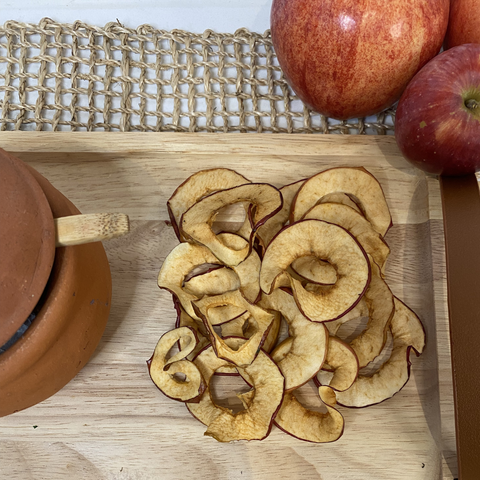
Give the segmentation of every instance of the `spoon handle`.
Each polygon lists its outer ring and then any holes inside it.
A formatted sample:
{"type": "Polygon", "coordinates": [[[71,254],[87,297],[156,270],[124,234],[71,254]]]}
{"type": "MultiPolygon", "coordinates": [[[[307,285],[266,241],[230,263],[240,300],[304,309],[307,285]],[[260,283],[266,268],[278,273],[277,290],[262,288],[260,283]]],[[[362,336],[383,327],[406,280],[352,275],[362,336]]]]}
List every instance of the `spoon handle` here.
{"type": "Polygon", "coordinates": [[[459,478],[465,480],[480,478],[480,410],[479,406],[480,396],[480,357],[479,353],[480,335],[480,197],[478,183],[475,174],[459,177],[440,177],[444,223],[446,255],[448,302],[453,382],[453,390],[455,409],[457,451],[459,478]]]}
{"type": "Polygon", "coordinates": [[[62,247],[100,241],[121,236],[129,232],[129,219],[127,215],[118,213],[100,213],[98,214],[89,214],[64,217],[54,219],[56,234],[56,247],[62,247]]]}

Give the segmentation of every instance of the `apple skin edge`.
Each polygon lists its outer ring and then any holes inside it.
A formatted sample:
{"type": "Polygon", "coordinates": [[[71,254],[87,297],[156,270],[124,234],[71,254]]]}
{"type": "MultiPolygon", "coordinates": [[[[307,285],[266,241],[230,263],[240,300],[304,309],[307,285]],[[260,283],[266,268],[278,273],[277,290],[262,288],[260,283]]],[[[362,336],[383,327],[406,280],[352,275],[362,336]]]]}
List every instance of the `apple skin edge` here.
{"type": "Polygon", "coordinates": [[[420,68],[440,51],[447,28],[449,9],[449,0],[351,0],[273,0],[271,12],[271,35],[279,63],[289,84],[304,103],[317,112],[339,120],[366,116],[376,113],[393,104],[400,96],[410,80],[420,68]]]}
{"type": "Polygon", "coordinates": [[[468,44],[455,47],[442,53],[429,62],[412,80],[403,94],[397,107],[395,125],[395,135],[397,143],[404,157],[421,170],[434,174],[450,176],[467,175],[480,169],[480,45],[468,44]],[[470,99],[477,103],[476,108],[468,108],[466,104],[470,99]]]}

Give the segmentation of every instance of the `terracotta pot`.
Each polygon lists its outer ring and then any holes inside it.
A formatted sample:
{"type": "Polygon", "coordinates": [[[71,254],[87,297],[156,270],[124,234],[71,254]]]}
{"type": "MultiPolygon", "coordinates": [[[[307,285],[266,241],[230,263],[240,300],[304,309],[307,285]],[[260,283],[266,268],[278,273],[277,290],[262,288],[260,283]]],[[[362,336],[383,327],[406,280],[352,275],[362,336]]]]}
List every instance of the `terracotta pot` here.
{"type": "MultiPolygon", "coordinates": [[[[4,416],[26,408],[46,399],[58,391],[74,377],[88,361],[97,346],[104,331],[109,314],[111,301],[111,276],[108,260],[101,242],[56,248],[54,264],[47,285],[40,302],[41,307],[35,319],[22,338],[0,356],[0,416],[4,416]]],[[[45,193],[54,217],[75,215],[80,213],[76,207],[37,172],[28,167],[45,193]]]]}

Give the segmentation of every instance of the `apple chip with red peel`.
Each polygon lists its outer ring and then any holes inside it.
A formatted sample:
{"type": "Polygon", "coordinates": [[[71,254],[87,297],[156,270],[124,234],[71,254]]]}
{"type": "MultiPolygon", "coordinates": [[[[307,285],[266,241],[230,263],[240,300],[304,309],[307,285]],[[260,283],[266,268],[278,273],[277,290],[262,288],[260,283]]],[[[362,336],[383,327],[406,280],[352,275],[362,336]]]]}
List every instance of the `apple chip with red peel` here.
{"type": "Polygon", "coordinates": [[[186,241],[180,231],[180,222],[182,214],[185,212],[200,199],[214,192],[249,183],[250,181],[233,170],[222,168],[203,170],[192,175],[179,186],[167,202],[167,208],[175,233],[180,241],[186,241]]]}
{"type": "MultiPolygon", "coordinates": [[[[204,347],[210,343],[208,335],[203,323],[190,317],[184,310],[179,303],[175,303],[175,307],[177,311],[177,318],[175,326],[176,329],[183,327],[187,327],[194,330],[198,341],[195,347],[185,358],[188,360],[192,360],[204,347]]],[[[179,350],[183,351],[190,345],[190,341],[188,337],[183,336],[180,337],[178,342],[179,350]]]]}
{"type": "Polygon", "coordinates": [[[212,345],[217,355],[229,361],[237,366],[242,367],[249,365],[255,358],[266,339],[274,320],[274,315],[259,307],[250,303],[243,297],[239,291],[235,291],[212,297],[206,297],[193,303],[192,305],[196,313],[202,320],[209,333],[212,345]],[[215,330],[209,317],[209,311],[213,308],[225,305],[234,305],[248,311],[250,315],[249,320],[254,326],[255,331],[249,339],[237,350],[233,350],[215,330]]]}
{"type": "Polygon", "coordinates": [[[351,233],[363,248],[367,254],[371,255],[374,261],[381,267],[383,272],[390,250],[388,246],[380,234],[373,229],[369,221],[359,213],[353,209],[347,206],[333,203],[323,203],[314,207],[308,211],[304,217],[306,219],[314,219],[321,220],[341,226],[351,233]]]}
{"type": "Polygon", "coordinates": [[[380,354],[386,343],[388,328],[395,311],[394,302],[394,298],[388,286],[381,276],[380,268],[373,262],[371,262],[372,272],[371,280],[368,288],[364,295],[364,298],[369,311],[369,318],[366,327],[363,332],[349,343],[357,355],[360,367],[362,368],[372,361],[380,354]]]}
{"type": "Polygon", "coordinates": [[[352,386],[344,392],[339,392],[337,396],[339,404],[349,407],[364,407],[380,403],[390,398],[403,388],[409,379],[411,363],[409,359],[411,348],[415,351],[418,357],[422,352],[425,344],[425,332],[421,322],[416,314],[397,298],[395,298],[395,313],[392,319],[390,327],[393,338],[393,347],[389,359],[372,375],[366,376],[360,375],[352,386]]]}
{"type": "MultiPolygon", "coordinates": [[[[246,259],[237,265],[232,267],[212,268],[204,273],[192,276],[191,278],[184,282],[184,291],[200,298],[206,295],[216,295],[230,291],[240,289],[242,293],[250,302],[255,303],[260,294],[259,277],[261,262],[260,257],[253,249],[246,259]]],[[[217,236],[228,247],[238,249],[248,246],[248,242],[237,234],[223,233],[217,236]]]]}
{"type": "Polygon", "coordinates": [[[184,281],[188,274],[201,265],[218,263],[218,259],[213,255],[209,249],[203,246],[189,243],[181,243],[174,248],[165,259],[158,276],[158,286],[171,292],[179,301],[184,309],[191,317],[196,318],[196,316],[190,303],[199,298],[197,296],[187,292],[184,288],[184,281]]]}
{"type": "Polygon", "coordinates": [[[309,282],[320,284],[330,285],[336,283],[337,279],[337,274],[335,268],[327,262],[321,260],[314,256],[306,256],[295,259],[290,266],[296,274],[309,282]]]}
{"type": "Polygon", "coordinates": [[[292,203],[299,189],[306,180],[301,180],[285,186],[279,189],[283,198],[283,205],[281,210],[272,217],[267,220],[258,230],[257,235],[261,239],[265,248],[274,237],[284,226],[287,222],[289,218],[292,203]]]}
{"type": "Polygon", "coordinates": [[[338,319],[331,322],[326,322],[325,325],[329,331],[330,335],[335,336],[342,325],[357,318],[361,317],[365,317],[369,316],[369,310],[366,302],[364,297],[363,297],[356,306],[346,314],[338,319]]]}
{"type": "Polygon", "coordinates": [[[361,368],[365,367],[380,354],[386,342],[389,324],[394,314],[394,298],[388,286],[382,277],[379,266],[371,260],[371,281],[361,301],[353,311],[337,320],[326,324],[331,335],[336,335],[340,327],[348,321],[358,317],[368,317],[368,321],[364,330],[355,338],[350,343],[357,356],[361,368]]]}
{"type": "Polygon", "coordinates": [[[248,314],[247,310],[243,306],[239,306],[231,304],[225,305],[220,305],[212,307],[209,311],[209,319],[212,326],[219,326],[230,322],[234,320],[242,317],[246,314],[248,314]]]}
{"type": "Polygon", "coordinates": [[[294,260],[303,256],[315,256],[320,259],[327,261],[337,270],[337,281],[331,288],[314,293],[307,291],[298,280],[291,278],[291,285],[297,305],[301,311],[308,319],[318,322],[331,321],[345,314],[359,302],[370,280],[370,264],[365,252],[351,234],[341,227],[318,220],[302,220],[287,227],[278,234],[269,245],[265,253],[260,273],[260,285],[263,291],[268,294],[273,290],[275,279],[286,271],[288,267],[294,260]]]}
{"type": "Polygon", "coordinates": [[[246,311],[243,315],[227,322],[221,324],[221,336],[225,338],[226,337],[240,337],[249,338],[253,332],[254,326],[249,323],[250,313],[246,311]]]}
{"type": "MultiPolygon", "coordinates": [[[[230,410],[214,404],[208,387],[197,404],[188,403],[187,407],[193,416],[208,427],[205,434],[214,438],[220,442],[227,442],[239,440],[261,440],[268,436],[271,429],[273,420],[283,399],[284,391],[284,379],[276,365],[265,352],[260,351],[254,361],[245,368],[238,368],[238,372],[253,387],[253,392],[241,395],[245,410],[235,414],[230,410]]],[[[227,361],[216,356],[212,347],[208,347],[198,355],[194,361],[203,375],[208,386],[215,371],[222,367],[231,365],[227,361]]],[[[226,339],[233,348],[242,348],[232,344],[232,339],[226,339]]]]}
{"type": "Polygon", "coordinates": [[[318,204],[329,203],[333,203],[340,204],[348,206],[352,208],[359,213],[363,215],[362,211],[358,206],[347,194],[339,192],[334,192],[324,196],[319,200],[318,204]]]}
{"type": "Polygon", "coordinates": [[[247,184],[215,192],[203,198],[190,207],[181,217],[181,232],[187,238],[195,242],[207,246],[220,261],[229,266],[236,266],[245,259],[251,251],[255,233],[258,228],[282,208],[283,201],[281,193],[274,187],[268,184],[258,183],[254,184],[247,184]],[[227,205],[248,201],[255,206],[252,222],[252,234],[246,246],[238,250],[227,246],[213,231],[211,227],[218,211],[227,205]]]}
{"type": "MultiPolygon", "coordinates": [[[[259,281],[259,276],[261,265],[261,260],[257,253],[252,249],[249,255],[239,264],[230,268],[237,274],[240,281],[240,291],[249,302],[254,303],[257,301],[261,293],[259,281]]],[[[227,233],[218,234],[218,239],[227,247],[239,250],[247,246],[248,242],[239,235],[227,233]]]]}
{"type": "Polygon", "coordinates": [[[329,336],[328,351],[325,364],[321,369],[329,372],[333,372],[333,375],[327,384],[322,379],[322,371],[320,371],[314,379],[316,386],[327,385],[336,391],[344,391],[351,387],[357,378],[359,371],[359,363],[356,355],[353,349],[346,343],[336,337],[329,336]]]}
{"type": "MultiPolygon", "coordinates": [[[[221,325],[221,333],[222,337],[227,337],[232,336],[249,338],[256,332],[256,322],[249,322],[250,314],[248,313],[238,318],[232,320],[221,325]]],[[[277,341],[280,329],[282,316],[279,312],[266,309],[274,316],[274,318],[262,348],[265,352],[270,353],[277,341]]]]}
{"type": "Polygon", "coordinates": [[[337,441],[342,436],[344,429],[344,417],[333,407],[336,403],[336,398],[335,391],[327,386],[323,386],[319,387],[319,397],[327,408],[327,413],[322,413],[309,410],[304,407],[296,398],[293,391],[286,393],[280,409],[273,422],[283,431],[301,440],[317,443],[325,443],[337,441]]]}
{"type": "Polygon", "coordinates": [[[206,295],[215,295],[240,288],[240,280],[237,274],[231,269],[227,267],[222,267],[213,269],[205,273],[199,274],[192,277],[188,280],[184,282],[184,291],[195,296],[196,298],[200,298],[206,295]]]}
{"type": "Polygon", "coordinates": [[[293,221],[299,220],[326,195],[336,192],[344,193],[355,198],[356,202],[366,218],[380,235],[384,236],[392,224],[391,216],[381,185],[372,174],[362,167],[358,168],[339,167],[324,171],[308,179],[300,189],[292,206],[292,212],[291,216],[293,221]]]}
{"type": "Polygon", "coordinates": [[[316,375],[323,365],[327,353],[328,331],[323,324],[309,321],[299,310],[292,295],[278,289],[270,295],[263,295],[259,304],[265,308],[279,311],[285,319],[288,324],[289,333],[292,340],[289,350],[286,354],[276,348],[272,354],[272,358],[277,364],[285,379],[285,390],[289,391],[297,388],[306,383],[316,375]]]}
{"type": "Polygon", "coordinates": [[[207,386],[202,375],[195,364],[185,359],[189,354],[193,352],[197,344],[197,338],[194,330],[187,327],[182,327],[170,331],[163,335],[158,342],[153,355],[147,363],[149,368],[150,377],[157,387],[167,396],[175,400],[187,402],[195,402],[199,401],[207,386]],[[187,338],[188,340],[184,350],[177,353],[168,360],[167,355],[177,341],[182,338],[187,338]],[[180,380],[174,376],[177,374],[181,374],[185,376],[185,380],[180,380]]]}

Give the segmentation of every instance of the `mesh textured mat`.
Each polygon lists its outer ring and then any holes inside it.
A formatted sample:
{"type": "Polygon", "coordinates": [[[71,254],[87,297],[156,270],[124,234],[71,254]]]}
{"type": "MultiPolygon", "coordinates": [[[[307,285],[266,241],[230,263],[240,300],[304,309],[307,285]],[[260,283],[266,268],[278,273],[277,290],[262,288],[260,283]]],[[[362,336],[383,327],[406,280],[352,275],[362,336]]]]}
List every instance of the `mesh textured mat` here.
{"type": "Polygon", "coordinates": [[[0,27],[0,130],[24,130],[225,132],[393,134],[394,107],[372,117],[339,122],[310,111],[287,85],[275,55],[269,31],[260,34],[241,29],[232,34],[207,31],[197,34],[179,30],[165,31],[144,25],[134,29],[125,28],[118,23],[111,23],[102,28],[76,22],[72,25],[60,24],[45,18],[38,24],[27,24],[9,21],[0,27]]]}

